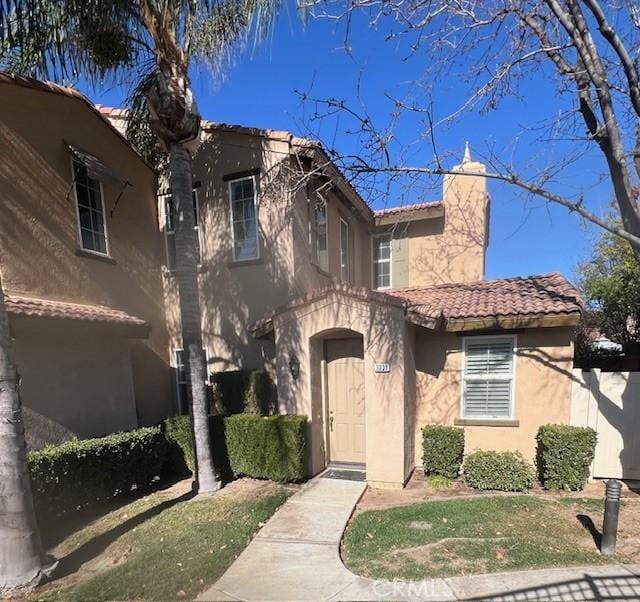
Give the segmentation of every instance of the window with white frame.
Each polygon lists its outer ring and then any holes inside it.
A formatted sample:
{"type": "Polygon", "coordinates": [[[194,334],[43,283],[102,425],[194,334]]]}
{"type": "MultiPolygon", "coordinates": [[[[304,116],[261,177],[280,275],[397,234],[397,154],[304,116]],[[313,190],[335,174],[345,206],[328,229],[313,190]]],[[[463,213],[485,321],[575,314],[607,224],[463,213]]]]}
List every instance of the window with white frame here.
{"type": "Polygon", "coordinates": [[[327,221],[327,208],[325,199],[309,200],[310,244],[312,261],[324,271],[329,271],[328,248],[327,221]]]}
{"type": "MultiPolygon", "coordinates": [[[[174,204],[171,194],[161,195],[164,212],[164,227],[166,254],[166,265],[169,270],[175,270],[176,266],[176,249],[174,219],[174,204]]],[[[195,188],[192,195],[193,200],[194,222],[194,229],[196,237],[196,258],[199,266],[201,262],[200,220],[199,203],[197,191],[195,188]]]]}
{"type": "Polygon", "coordinates": [[[514,362],[515,340],[514,336],[497,336],[493,337],[468,337],[464,339],[464,355],[462,417],[470,419],[509,419],[513,417],[514,379],[514,362]]]}
{"type": "MultiPolygon", "coordinates": [[[[189,376],[187,370],[185,359],[186,359],[185,352],[181,349],[175,349],[176,379],[178,410],[180,414],[184,415],[189,413],[189,401],[188,397],[189,385],[189,376]]],[[[207,356],[206,349],[202,349],[205,359],[205,369],[206,375],[205,382],[209,384],[208,372],[206,367],[207,363],[207,356]]]]}
{"type": "Polygon", "coordinates": [[[345,281],[350,281],[351,277],[350,256],[350,231],[349,224],[341,218],[340,221],[340,259],[341,279],[345,281]]]}
{"type": "Polygon", "coordinates": [[[391,242],[392,238],[390,234],[373,236],[373,284],[376,289],[391,288],[391,266],[392,256],[391,242]]]}
{"type": "Polygon", "coordinates": [[[229,191],[233,248],[233,257],[235,261],[243,261],[259,258],[258,230],[255,176],[229,181],[229,191]]]}
{"type": "Polygon", "coordinates": [[[73,176],[79,233],[81,249],[108,256],[109,252],[105,217],[105,209],[102,186],[100,181],[90,176],[85,165],[78,161],[73,160],[73,176]]]}

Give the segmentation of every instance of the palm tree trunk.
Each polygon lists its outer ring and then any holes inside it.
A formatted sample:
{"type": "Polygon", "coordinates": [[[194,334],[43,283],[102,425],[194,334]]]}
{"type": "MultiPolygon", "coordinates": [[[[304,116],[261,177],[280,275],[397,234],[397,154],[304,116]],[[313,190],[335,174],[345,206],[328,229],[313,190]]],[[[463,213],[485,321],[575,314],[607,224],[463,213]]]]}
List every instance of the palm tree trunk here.
{"type": "Polygon", "coordinates": [[[0,591],[29,586],[37,583],[44,574],[45,566],[41,540],[34,511],[20,398],[18,394],[18,384],[13,356],[9,324],[0,274],[0,591]]]}
{"type": "Polygon", "coordinates": [[[218,490],[222,484],[214,466],[211,451],[207,402],[205,357],[203,352],[199,292],[197,269],[196,241],[192,193],[192,156],[182,143],[173,143],[170,147],[170,183],[174,209],[174,222],[176,246],[176,275],[178,287],[183,346],[185,354],[185,368],[188,372],[190,387],[189,393],[191,421],[195,444],[196,465],[194,485],[194,491],[209,492],[218,490]]]}

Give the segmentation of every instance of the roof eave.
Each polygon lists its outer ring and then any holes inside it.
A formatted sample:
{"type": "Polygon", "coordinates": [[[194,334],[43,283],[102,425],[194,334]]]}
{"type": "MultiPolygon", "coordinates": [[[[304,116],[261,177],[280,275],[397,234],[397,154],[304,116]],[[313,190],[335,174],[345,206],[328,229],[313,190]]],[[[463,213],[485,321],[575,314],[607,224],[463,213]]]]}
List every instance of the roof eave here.
{"type": "Polygon", "coordinates": [[[537,314],[513,315],[461,318],[448,318],[446,321],[445,330],[449,332],[457,332],[479,330],[552,327],[573,326],[578,324],[581,317],[581,313],[577,311],[557,314],[537,314]]]}
{"type": "Polygon", "coordinates": [[[433,219],[443,217],[445,213],[444,203],[430,207],[418,210],[411,210],[409,206],[407,210],[392,214],[376,216],[375,221],[376,226],[394,225],[398,223],[402,223],[418,221],[428,219],[433,219]]]}

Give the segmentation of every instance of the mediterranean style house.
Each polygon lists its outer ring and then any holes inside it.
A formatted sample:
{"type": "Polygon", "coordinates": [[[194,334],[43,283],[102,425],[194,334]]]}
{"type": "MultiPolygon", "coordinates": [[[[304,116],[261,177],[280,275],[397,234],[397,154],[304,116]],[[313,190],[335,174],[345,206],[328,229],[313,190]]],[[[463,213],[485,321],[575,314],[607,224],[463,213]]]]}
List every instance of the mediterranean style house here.
{"type": "Polygon", "coordinates": [[[156,226],[156,173],[83,95],[69,88],[0,73],[0,212],[0,264],[20,380],[28,444],[33,447],[75,436],[88,438],[159,421],[173,409],[169,363],[169,340],[165,323],[162,279],[159,267],[164,255],[163,239],[156,226]]]}
{"type": "MultiPolygon", "coordinates": [[[[373,212],[317,143],[282,132],[203,122],[202,145],[194,158],[193,199],[200,258],[199,271],[203,338],[209,370],[267,369],[276,384],[280,411],[308,416],[312,474],[332,465],[365,467],[368,482],[383,487],[402,487],[421,458],[421,428],[428,423],[464,426],[468,449],[518,449],[531,460],[540,424],[569,422],[574,328],[581,315],[581,297],[561,274],[485,280],[485,257],[489,236],[489,202],[483,165],[472,160],[467,148],[463,160],[444,181],[441,200],[373,212]]],[[[17,251],[12,227],[0,226],[1,263],[12,312],[25,406],[69,426],[70,409],[78,423],[95,424],[83,414],[106,411],[101,395],[116,397],[115,370],[128,374],[126,398],[138,414],[113,429],[148,423],[163,415],[187,411],[176,285],[171,193],[123,139],[123,111],[102,107],[95,109],[78,93],[46,84],[26,84],[7,77],[5,88],[17,98],[2,113],[2,126],[13,140],[11,165],[2,166],[3,190],[12,190],[5,202],[24,223],[20,240],[35,249],[24,255],[17,251]],[[35,155],[38,175],[24,174],[18,187],[12,173],[22,173],[35,155]],[[111,352],[102,338],[112,343],[119,362],[100,357],[111,352]],[[80,362],[71,372],[80,384],[66,378],[64,367],[80,362]],[[58,323],[59,334],[45,332],[44,323],[58,323]],[[43,127],[32,118],[43,113],[51,117],[43,127]],[[57,387],[68,395],[49,395],[57,387]],[[28,314],[21,303],[36,305],[28,314]],[[33,325],[23,335],[21,322],[33,325]],[[72,324],[79,334],[69,336],[72,324]]]]}

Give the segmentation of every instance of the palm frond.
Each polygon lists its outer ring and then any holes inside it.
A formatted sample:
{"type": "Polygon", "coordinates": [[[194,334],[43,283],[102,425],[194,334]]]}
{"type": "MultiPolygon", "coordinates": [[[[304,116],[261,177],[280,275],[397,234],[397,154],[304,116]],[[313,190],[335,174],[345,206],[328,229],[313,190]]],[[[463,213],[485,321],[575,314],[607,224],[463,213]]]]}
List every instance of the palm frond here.
{"type": "Polygon", "coordinates": [[[151,127],[150,118],[147,102],[147,96],[149,88],[153,83],[156,74],[155,65],[150,64],[146,73],[141,75],[136,84],[131,90],[125,103],[127,109],[126,116],[126,128],[125,135],[134,147],[160,172],[165,171],[168,165],[168,159],[167,154],[158,142],[156,134],[151,127]]]}
{"type": "Polygon", "coordinates": [[[111,73],[127,69],[139,60],[141,54],[148,53],[149,49],[145,42],[145,31],[130,0],[1,0],[0,5],[0,59],[4,67],[27,75],[65,81],[73,80],[82,75],[90,80],[100,79],[111,73]]]}

